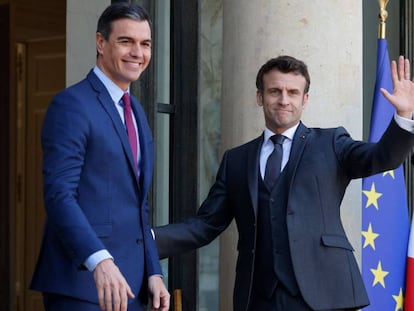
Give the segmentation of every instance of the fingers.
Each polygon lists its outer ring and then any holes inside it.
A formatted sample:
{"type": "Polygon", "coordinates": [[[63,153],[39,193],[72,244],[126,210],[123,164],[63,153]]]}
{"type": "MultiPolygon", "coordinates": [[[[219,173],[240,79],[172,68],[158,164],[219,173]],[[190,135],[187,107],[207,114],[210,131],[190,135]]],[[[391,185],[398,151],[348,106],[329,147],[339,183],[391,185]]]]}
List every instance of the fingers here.
{"type": "Polygon", "coordinates": [[[398,68],[397,66],[398,74],[398,80],[402,80],[405,79],[405,71],[404,60],[403,56],[400,55],[398,59],[398,68]]]}
{"type": "Polygon", "coordinates": [[[94,272],[94,276],[96,284],[100,309],[108,311],[127,311],[128,297],[133,298],[135,297],[125,279],[117,267],[111,259],[107,259],[98,264],[94,272]]]}
{"type": "Polygon", "coordinates": [[[168,311],[170,306],[170,296],[168,292],[167,291],[165,292],[160,292],[157,294],[152,296],[152,306],[151,310],[154,311],[168,311]]]}
{"type": "Polygon", "coordinates": [[[101,287],[97,287],[98,297],[99,307],[100,305],[101,310],[105,310],[105,305],[104,296],[105,298],[104,289],[101,287]]]}
{"type": "Polygon", "coordinates": [[[408,59],[406,59],[404,60],[405,74],[405,78],[406,80],[410,80],[411,74],[411,72],[410,63],[408,59]]]}
{"type": "Polygon", "coordinates": [[[151,276],[149,279],[149,289],[152,296],[152,306],[151,310],[156,311],[154,310],[161,311],[165,311],[169,310],[170,302],[170,295],[163,282],[162,278],[159,276],[151,276]]]}
{"type": "Polygon", "coordinates": [[[389,100],[391,96],[391,94],[384,88],[380,88],[381,93],[389,100]]]}
{"type": "Polygon", "coordinates": [[[128,297],[132,299],[136,297],[135,296],[132,291],[128,284],[127,285],[127,290],[126,292],[128,297]]]}
{"type": "Polygon", "coordinates": [[[168,291],[163,292],[163,295],[160,296],[160,310],[163,311],[168,311],[170,306],[170,293],[169,295],[168,291]]]}
{"type": "Polygon", "coordinates": [[[396,61],[392,61],[391,65],[393,82],[394,81],[410,80],[411,76],[411,72],[410,63],[408,59],[405,59],[401,54],[398,59],[398,67],[396,61]]]}
{"type": "Polygon", "coordinates": [[[105,286],[104,291],[105,295],[104,300],[105,304],[105,308],[104,310],[108,311],[112,311],[112,295],[111,288],[109,286],[105,286]]]}
{"type": "Polygon", "coordinates": [[[400,56],[397,61],[393,61],[391,64],[391,73],[393,85],[393,91],[389,90],[381,89],[382,93],[389,102],[393,105],[396,110],[397,115],[404,118],[412,119],[413,115],[414,107],[414,78],[411,82],[411,74],[410,61],[402,56],[400,56]]]}
{"type": "Polygon", "coordinates": [[[158,291],[152,295],[152,305],[153,309],[158,310],[160,307],[160,294],[158,291]]]}
{"type": "MultiPolygon", "coordinates": [[[[100,309],[108,311],[127,311],[128,303],[128,297],[135,298],[133,292],[118,268],[110,258],[99,263],[95,269],[94,276],[97,288],[100,309]]],[[[163,282],[161,276],[155,275],[149,278],[148,284],[149,290],[152,295],[152,306],[151,310],[164,311],[169,310],[170,302],[170,295],[163,282]]]]}

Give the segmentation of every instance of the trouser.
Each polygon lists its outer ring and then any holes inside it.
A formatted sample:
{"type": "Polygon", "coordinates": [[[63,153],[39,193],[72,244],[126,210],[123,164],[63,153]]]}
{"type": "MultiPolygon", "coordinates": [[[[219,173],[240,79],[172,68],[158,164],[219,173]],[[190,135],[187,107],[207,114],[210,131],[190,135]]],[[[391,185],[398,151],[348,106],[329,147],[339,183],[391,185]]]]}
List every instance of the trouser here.
{"type": "MultiPolygon", "coordinates": [[[[260,293],[252,292],[251,302],[249,307],[249,311],[311,311],[315,311],[309,307],[300,294],[293,296],[287,291],[285,287],[280,284],[278,284],[272,297],[268,298],[261,296],[260,293]]],[[[322,310],[325,311],[355,311],[359,309],[330,309],[328,310],[322,310]]]]}
{"type": "MultiPolygon", "coordinates": [[[[43,293],[43,299],[45,311],[75,311],[73,310],[80,311],[102,311],[99,306],[99,304],[92,303],[87,301],[81,300],[75,298],[62,295],[55,294],[43,293]]],[[[138,299],[136,299],[129,304],[128,305],[128,311],[143,311],[144,309],[141,303],[138,299]]]]}

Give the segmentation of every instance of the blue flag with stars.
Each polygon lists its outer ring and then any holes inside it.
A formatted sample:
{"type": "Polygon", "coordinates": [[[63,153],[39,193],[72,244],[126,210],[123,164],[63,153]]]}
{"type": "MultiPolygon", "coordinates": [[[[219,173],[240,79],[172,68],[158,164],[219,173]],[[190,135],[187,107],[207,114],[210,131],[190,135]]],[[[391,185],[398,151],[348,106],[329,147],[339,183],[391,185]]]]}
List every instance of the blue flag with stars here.
{"type": "MultiPolygon", "coordinates": [[[[362,274],[371,304],[362,310],[381,311],[385,310],[394,311],[403,310],[403,301],[409,230],[408,210],[403,168],[401,166],[396,169],[382,173],[363,179],[362,188],[362,274]]],[[[369,142],[377,142],[384,132],[395,112],[394,108],[380,92],[381,87],[392,93],[393,87],[386,39],[378,39],[377,64],[376,84],[374,93],[369,142]]]]}

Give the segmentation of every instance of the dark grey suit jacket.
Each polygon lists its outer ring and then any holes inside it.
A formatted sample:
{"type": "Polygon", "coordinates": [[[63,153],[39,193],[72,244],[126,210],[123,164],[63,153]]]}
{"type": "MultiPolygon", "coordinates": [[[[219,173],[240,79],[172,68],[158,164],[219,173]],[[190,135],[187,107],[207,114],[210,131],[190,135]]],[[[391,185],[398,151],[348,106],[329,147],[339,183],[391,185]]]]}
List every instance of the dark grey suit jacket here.
{"type": "MultiPolygon", "coordinates": [[[[351,179],[364,177],[398,167],[408,155],[414,143],[414,135],[402,129],[392,120],[381,140],[375,144],[353,140],[343,127],[329,129],[307,128],[301,122],[294,137],[288,166],[290,179],[286,217],[290,248],[294,271],[301,294],[312,309],[356,308],[369,304],[369,302],[353,251],[342,226],[340,215],[340,206],[346,189],[351,179]]],[[[254,270],[258,196],[259,157],[263,136],[230,150],[225,153],[214,184],[196,216],[182,223],[155,228],[157,246],[161,257],[166,257],[200,247],[212,241],[235,219],[239,235],[238,244],[238,255],[234,296],[234,310],[246,310],[249,304],[254,270]]]]}

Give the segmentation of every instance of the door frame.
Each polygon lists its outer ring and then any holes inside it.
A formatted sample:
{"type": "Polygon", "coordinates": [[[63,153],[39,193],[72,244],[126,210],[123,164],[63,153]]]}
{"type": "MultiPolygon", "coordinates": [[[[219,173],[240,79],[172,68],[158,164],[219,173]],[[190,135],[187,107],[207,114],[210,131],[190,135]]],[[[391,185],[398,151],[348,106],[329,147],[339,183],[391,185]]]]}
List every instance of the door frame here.
{"type": "Polygon", "coordinates": [[[0,49],[0,67],[4,69],[0,71],[0,129],[2,145],[5,146],[5,151],[0,153],[0,246],[0,278],[2,281],[0,284],[0,310],[8,310],[10,303],[11,286],[12,286],[10,275],[11,263],[9,256],[12,243],[10,232],[13,223],[11,217],[12,209],[9,208],[10,196],[10,181],[12,173],[10,162],[13,156],[11,149],[10,122],[11,118],[9,117],[10,109],[10,79],[9,70],[5,70],[11,68],[12,64],[10,56],[11,52],[7,43],[10,42],[10,6],[7,2],[0,5],[0,32],[3,42],[6,42],[6,46],[0,49]]]}
{"type": "MultiPolygon", "coordinates": [[[[153,52],[153,61],[139,80],[132,85],[132,89],[136,91],[146,112],[151,128],[155,129],[156,113],[170,113],[170,141],[169,204],[169,222],[173,223],[182,221],[195,214],[198,208],[198,109],[198,76],[199,66],[198,62],[199,34],[199,1],[177,0],[171,0],[170,29],[170,109],[165,109],[166,105],[155,102],[156,82],[156,75],[157,47],[155,46],[153,52]]],[[[183,310],[197,310],[198,302],[198,263],[197,250],[170,258],[168,264],[168,287],[170,291],[181,290],[183,310]]],[[[145,8],[150,15],[154,25],[156,25],[156,1],[148,0],[132,0],[145,8]]],[[[152,207],[154,196],[150,193],[149,200],[152,207]]],[[[154,184],[152,193],[156,190],[154,184]]]]}
{"type": "MultiPolygon", "coordinates": [[[[170,223],[182,221],[194,215],[198,208],[198,164],[199,160],[198,151],[198,106],[199,100],[198,95],[199,65],[198,61],[199,37],[199,24],[198,1],[178,0],[171,0],[171,102],[175,107],[175,112],[172,116],[170,126],[171,139],[170,144],[170,223]]],[[[197,251],[190,252],[171,258],[169,262],[169,283],[171,290],[182,289],[182,299],[184,310],[197,310],[198,302],[198,262],[197,251]]]]}

